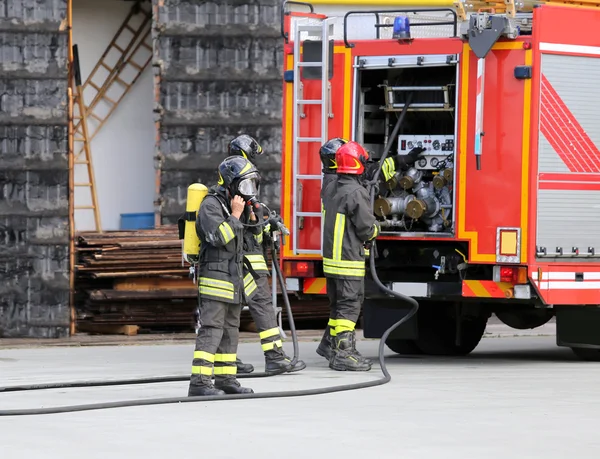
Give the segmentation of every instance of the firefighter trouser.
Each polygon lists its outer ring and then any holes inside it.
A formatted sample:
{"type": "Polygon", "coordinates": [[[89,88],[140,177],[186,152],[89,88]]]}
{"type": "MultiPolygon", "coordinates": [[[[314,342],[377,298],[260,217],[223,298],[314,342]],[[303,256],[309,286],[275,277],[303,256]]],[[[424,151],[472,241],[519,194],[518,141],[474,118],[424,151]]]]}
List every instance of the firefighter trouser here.
{"type": "Polygon", "coordinates": [[[275,311],[273,307],[272,298],[272,294],[267,277],[261,277],[255,280],[257,287],[256,292],[251,297],[246,299],[252,317],[258,329],[262,348],[265,353],[269,351],[281,349],[283,345],[279,330],[275,311]]]}
{"type": "Polygon", "coordinates": [[[336,309],[336,305],[335,301],[336,297],[335,291],[336,287],[335,278],[326,278],[326,284],[327,294],[329,301],[329,307],[330,309],[328,325],[329,329],[329,333],[331,336],[335,336],[335,325],[336,309]]]}
{"type": "Polygon", "coordinates": [[[236,357],[239,338],[239,332],[241,305],[222,302],[211,299],[201,299],[199,308],[200,318],[200,327],[197,337],[192,369],[191,384],[200,385],[206,385],[213,374],[213,365],[215,378],[235,378],[237,372],[236,357]]]}
{"type": "Polygon", "coordinates": [[[347,331],[354,331],[356,323],[360,314],[362,304],[364,300],[364,278],[348,280],[348,279],[327,278],[327,292],[330,303],[332,317],[329,323],[331,336],[335,336],[340,333],[347,331]]]}

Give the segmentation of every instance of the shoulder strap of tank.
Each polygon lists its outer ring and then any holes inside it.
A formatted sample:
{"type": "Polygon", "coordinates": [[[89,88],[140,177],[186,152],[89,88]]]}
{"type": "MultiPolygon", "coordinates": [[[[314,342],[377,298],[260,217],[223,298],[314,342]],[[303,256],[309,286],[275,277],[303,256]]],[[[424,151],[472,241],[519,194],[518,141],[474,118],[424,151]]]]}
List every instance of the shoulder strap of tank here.
{"type": "Polygon", "coordinates": [[[229,216],[231,215],[226,205],[223,201],[222,197],[217,193],[213,191],[214,192],[209,192],[206,197],[210,196],[215,197],[220,204],[227,216],[229,216]]]}

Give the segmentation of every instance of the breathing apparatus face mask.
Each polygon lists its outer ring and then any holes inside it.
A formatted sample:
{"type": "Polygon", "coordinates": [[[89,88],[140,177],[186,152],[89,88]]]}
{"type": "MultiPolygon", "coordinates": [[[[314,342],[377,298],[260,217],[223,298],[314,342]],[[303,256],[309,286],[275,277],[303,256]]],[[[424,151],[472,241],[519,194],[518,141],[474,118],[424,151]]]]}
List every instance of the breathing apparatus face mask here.
{"type": "Polygon", "coordinates": [[[259,192],[260,184],[260,179],[256,176],[250,176],[244,178],[238,183],[237,188],[237,192],[244,200],[248,201],[258,196],[259,192]]]}

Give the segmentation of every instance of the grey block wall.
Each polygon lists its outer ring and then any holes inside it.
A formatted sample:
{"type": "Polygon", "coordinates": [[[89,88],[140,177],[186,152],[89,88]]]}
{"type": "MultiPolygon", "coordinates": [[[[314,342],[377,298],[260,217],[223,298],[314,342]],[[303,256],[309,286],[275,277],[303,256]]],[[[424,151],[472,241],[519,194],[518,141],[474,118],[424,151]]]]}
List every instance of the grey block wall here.
{"type": "Polygon", "coordinates": [[[0,0],[0,337],[60,337],[68,335],[69,325],[68,228],[67,91],[67,65],[66,0],[0,0]]]}
{"type": "MultiPolygon", "coordinates": [[[[159,82],[156,110],[160,126],[157,147],[158,166],[160,170],[160,195],[158,203],[164,224],[174,223],[184,210],[187,187],[197,181],[211,185],[216,183],[216,167],[227,155],[227,145],[232,138],[243,133],[255,136],[266,152],[256,163],[263,177],[262,196],[265,202],[275,209],[279,209],[279,191],[281,160],[281,116],[283,61],[283,40],[280,34],[280,16],[281,0],[164,0],[164,6],[159,7],[153,34],[155,41],[154,70],[159,82]]],[[[153,0],[155,6],[160,2],[153,0]]]]}

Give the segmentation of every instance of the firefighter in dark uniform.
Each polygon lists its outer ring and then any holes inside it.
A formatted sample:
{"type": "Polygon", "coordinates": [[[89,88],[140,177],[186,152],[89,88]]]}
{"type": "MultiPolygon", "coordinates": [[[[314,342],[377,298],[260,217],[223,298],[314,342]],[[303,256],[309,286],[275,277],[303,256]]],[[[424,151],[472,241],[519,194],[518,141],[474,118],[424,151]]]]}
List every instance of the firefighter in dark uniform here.
{"type": "Polygon", "coordinates": [[[374,239],[379,234],[379,226],[373,214],[368,194],[362,183],[362,179],[369,156],[365,149],[356,142],[348,142],[336,151],[337,172],[338,176],[335,194],[325,205],[325,218],[323,234],[323,268],[327,281],[327,291],[331,303],[335,305],[335,327],[332,334],[333,354],[329,362],[330,368],[340,371],[369,371],[372,363],[361,355],[356,349],[355,328],[364,298],[365,256],[364,244],[374,239]]]}
{"type": "Polygon", "coordinates": [[[247,200],[257,193],[260,178],[256,169],[248,160],[240,157],[226,158],[219,166],[219,186],[212,188],[201,204],[196,222],[196,229],[200,242],[198,287],[199,291],[199,316],[200,326],[197,336],[188,395],[195,396],[252,393],[252,389],[241,387],[236,377],[237,371],[236,361],[242,300],[253,293],[257,287],[251,275],[244,275],[243,258],[244,224],[247,200]],[[214,386],[211,378],[214,370],[214,386]]]}
{"type": "MultiPolygon", "coordinates": [[[[299,371],[307,367],[303,360],[298,360],[293,367],[290,359],[283,350],[283,343],[272,301],[271,289],[268,280],[269,270],[264,256],[263,245],[263,236],[269,235],[267,226],[259,226],[251,235],[248,231],[244,240],[244,254],[246,261],[252,268],[257,286],[256,292],[246,300],[252,317],[257,327],[263,352],[265,356],[265,372],[269,374],[283,371],[290,372],[299,371]]],[[[230,156],[240,156],[252,161],[264,151],[255,139],[247,135],[240,135],[230,142],[228,151],[230,156]]],[[[238,359],[236,363],[240,373],[252,372],[254,368],[249,364],[245,364],[238,359]]],[[[263,221],[262,205],[255,209],[258,221],[263,221]]]]}
{"type": "MultiPolygon", "coordinates": [[[[325,205],[334,196],[337,180],[337,166],[335,158],[336,152],[340,147],[349,141],[341,138],[332,138],[322,145],[319,152],[322,165],[322,175],[323,173],[321,192],[322,210],[324,214],[325,205]]],[[[333,352],[332,348],[331,337],[335,335],[335,304],[330,302],[330,313],[329,320],[321,341],[316,350],[317,354],[329,360],[332,356],[333,352]]]]}

